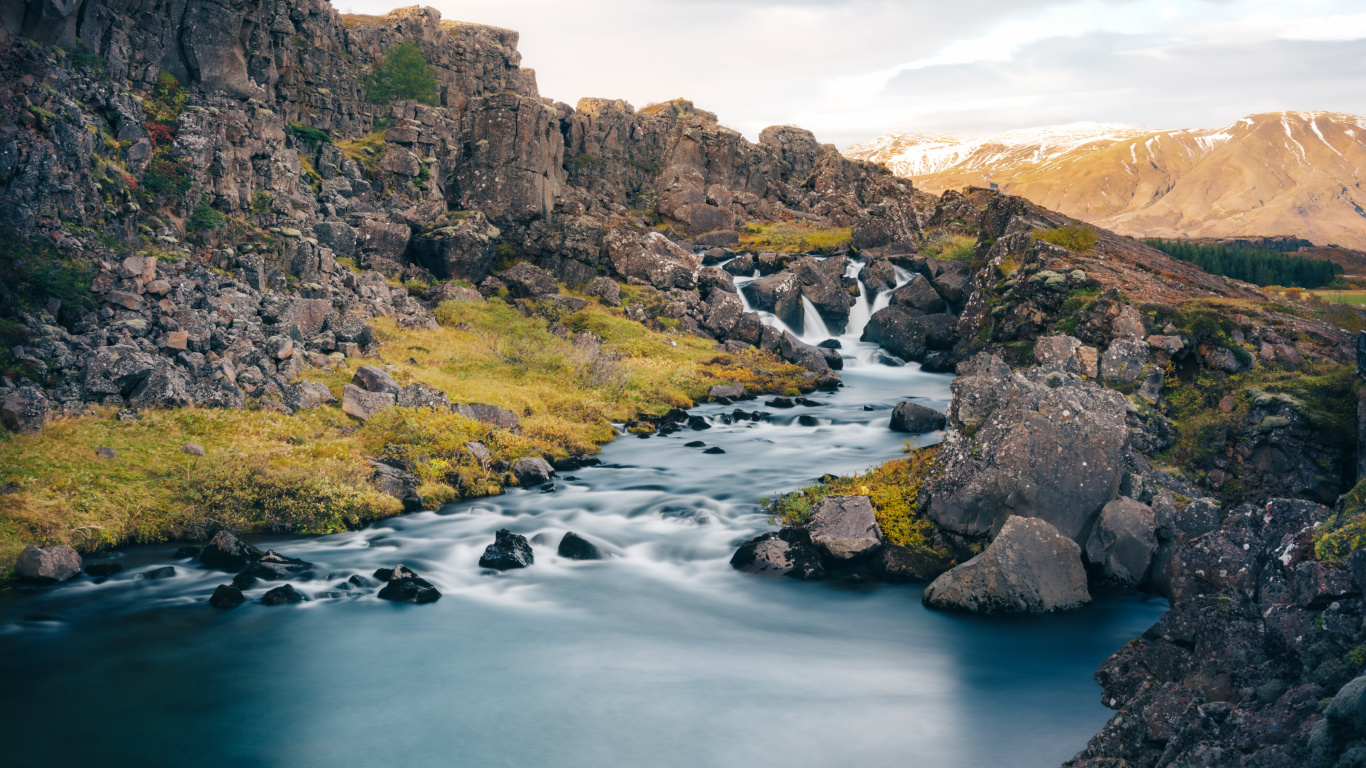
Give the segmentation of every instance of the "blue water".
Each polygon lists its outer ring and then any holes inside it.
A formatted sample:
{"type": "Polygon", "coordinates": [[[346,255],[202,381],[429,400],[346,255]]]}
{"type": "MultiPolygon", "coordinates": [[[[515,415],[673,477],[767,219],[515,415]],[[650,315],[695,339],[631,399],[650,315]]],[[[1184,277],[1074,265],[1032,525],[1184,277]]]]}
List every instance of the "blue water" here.
{"type": "MultiPolygon", "coordinates": [[[[944,411],[951,377],[874,364],[877,348],[856,341],[874,306],[865,299],[854,311],[844,338],[846,388],[813,397],[825,406],[774,411],[765,422],[723,423],[719,404],[693,410],[712,419],[713,428],[645,439],[623,437],[604,448],[604,466],[576,471],[549,492],[515,489],[503,496],[391,519],[356,532],[321,537],[254,540],[317,564],[317,578],[293,583],[313,601],[270,608],[255,602],[270,584],[248,591],[249,603],[224,613],[205,604],[214,587],[231,577],[172,557],[176,545],[133,548],[117,553],[126,570],[100,585],[85,577],[64,586],[0,594],[0,735],[7,764],[26,766],[366,767],[370,766],[743,767],[1053,767],[1074,755],[1109,718],[1091,674],[1108,655],[1158,620],[1167,603],[1130,592],[1100,592],[1091,607],[1059,616],[984,618],[927,611],[918,586],[806,583],[741,574],[727,564],[736,546],[770,527],[755,499],[808,484],[824,473],[851,474],[900,455],[907,436],[889,431],[890,407],[909,398],[944,411]],[[392,604],[373,596],[323,597],[347,577],[399,563],[414,568],[445,594],[433,605],[392,604]],[[496,574],[478,568],[479,554],[503,526],[532,538],[536,561],[529,569],[496,574]],[[571,529],[612,554],[601,562],[560,561],[554,546],[571,529]],[[170,563],[175,577],[150,581],[138,575],[170,563]],[[698,439],[727,452],[711,456],[684,444],[698,439]],[[817,427],[797,424],[801,413],[818,417],[817,427]]],[[[808,342],[825,332],[819,317],[809,312],[808,342]]]]}

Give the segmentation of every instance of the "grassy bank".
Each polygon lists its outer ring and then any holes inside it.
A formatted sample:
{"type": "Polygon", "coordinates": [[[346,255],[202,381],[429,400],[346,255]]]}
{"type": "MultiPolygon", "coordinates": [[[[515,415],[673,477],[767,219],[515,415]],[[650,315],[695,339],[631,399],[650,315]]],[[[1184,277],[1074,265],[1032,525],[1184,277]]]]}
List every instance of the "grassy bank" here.
{"type": "Polygon", "coordinates": [[[852,239],[851,228],[818,227],[797,221],[791,222],[751,222],[742,229],[739,236],[739,247],[744,250],[760,251],[767,250],[795,253],[832,253],[850,244],[852,239]]]}
{"type": "Polygon", "coordinates": [[[320,533],[341,530],[401,511],[399,504],[371,486],[368,458],[402,458],[424,482],[423,492],[436,502],[499,493],[513,479],[475,462],[462,446],[472,439],[486,443],[496,462],[538,453],[549,458],[592,451],[616,435],[611,425],[641,413],[693,406],[716,383],[742,383],[754,391],[786,391],[803,387],[802,371],[765,353],[718,354],[707,339],[656,332],[623,317],[620,310],[595,305],[565,316],[543,307],[529,315],[497,299],[486,302],[447,302],[436,311],[442,326],[435,330],[400,329],[384,317],[376,321],[380,355],[375,359],[350,359],[334,370],[309,368],[300,377],[325,383],[337,398],[360,364],[387,364],[400,384],[423,381],[445,392],[455,402],[481,402],[506,408],[518,414],[523,427],[518,435],[447,412],[393,407],[364,426],[331,405],[291,416],[252,406],[246,411],[186,409],[144,411],[138,420],[120,421],[113,409],[100,408],[87,417],[59,419],[37,437],[0,432],[0,577],[8,576],[17,553],[27,544],[67,543],[85,552],[126,543],[200,538],[220,526],[242,531],[320,533]],[[575,332],[597,333],[603,344],[574,344],[575,332]],[[201,459],[180,451],[185,442],[201,445],[208,455],[201,459]],[[98,447],[114,448],[117,459],[97,458],[98,447]],[[552,321],[563,328],[564,337],[551,332],[552,321]]]}

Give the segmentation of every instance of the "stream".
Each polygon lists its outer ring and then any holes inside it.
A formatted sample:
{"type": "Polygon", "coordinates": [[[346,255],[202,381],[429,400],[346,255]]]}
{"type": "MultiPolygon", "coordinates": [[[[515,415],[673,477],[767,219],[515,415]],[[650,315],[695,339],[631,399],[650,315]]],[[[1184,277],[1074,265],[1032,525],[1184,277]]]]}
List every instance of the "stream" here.
{"type": "MultiPolygon", "coordinates": [[[[754,401],[694,408],[712,428],[641,439],[625,435],[603,448],[603,465],[562,474],[552,489],[510,489],[506,494],[380,521],[359,531],[316,537],[252,537],[253,543],[316,563],[313,579],[291,582],[313,600],[271,608],[255,602],[271,584],[257,585],[236,610],[214,611],[205,600],[229,576],[173,557],[177,544],[131,547],[114,553],[126,569],[100,584],[85,576],[65,586],[0,593],[0,719],[9,765],[196,766],[783,766],[821,768],[835,765],[1052,768],[1078,752],[1109,717],[1091,674],[1109,654],[1150,626],[1166,609],[1166,601],[1124,591],[1094,591],[1095,605],[1064,615],[989,618],[932,612],[919,603],[923,586],[805,582],[739,573],[727,562],[739,543],[772,528],[755,499],[810,483],[824,473],[851,474],[900,455],[906,436],[888,429],[891,406],[908,398],[944,411],[952,376],[876,364],[877,348],[856,340],[873,307],[864,298],[842,338],[844,388],[810,396],[824,405],[778,410],[754,401]],[[382,602],[371,589],[340,592],[338,582],[403,562],[436,585],[445,596],[428,606],[382,602]],[[532,538],[535,565],[499,574],[477,567],[479,555],[501,527],[532,538]],[[555,544],[570,529],[611,553],[604,561],[558,559],[555,544]],[[734,407],[767,410],[766,421],[724,423],[734,407]],[[166,564],[176,568],[171,578],[141,577],[166,564]],[[818,418],[815,427],[797,423],[802,413],[818,418]]],[[[807,317],[805,341],[824,340],[824,323],[807,317]]]]}

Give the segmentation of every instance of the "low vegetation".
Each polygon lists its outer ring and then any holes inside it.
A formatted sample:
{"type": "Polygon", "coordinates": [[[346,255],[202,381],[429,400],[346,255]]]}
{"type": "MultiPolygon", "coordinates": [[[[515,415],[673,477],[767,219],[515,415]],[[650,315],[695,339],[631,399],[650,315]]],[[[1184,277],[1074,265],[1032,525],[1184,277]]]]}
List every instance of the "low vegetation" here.
{"type": "Polygon", "coordinates": [[[946,261],[971,259],[978,239],[969,236],[953,234],[948,234],[930,241],[921,250],[936,260],[946,261]]]}
{"type": "Polygon", "coordinates": [[[1036,230],[1034,234],[1035,238],[1061,247],[1079,254],[1090,253],[1097,243],[1097,237],[1095,231],[1089,226],[1082,224],[1073,224],[1046,230],[1036,230]]]}
{"type": "Polygon", "coordinates": [[[1327,562],[1342,562],[1355,551],[1366,547],[1366,478],[1340,499],[1338,512],[1331,520],[1316,531],[1314,537],[1314,553],[1319,560],[1327,562]]]}
{"type": "Polygon", "coordinates": [[[1228,277],[1262,286],[1291,286],[1303,288],[1319,288],[1334,283],[1344,271],[1341,266],[1330,261],[1290,255],[1267,249],[1256,249],[1151,238],[1144,241],[1149,245],[1177,259],[1194,264],[1209,273],[1228,277]]]}
{"type": "Polygon", "coordinates": [[[391,48],[366,79],[366,98],[374,103],[382,105],[401,100],[411,100],[434,106],[439,103],[438,84],[426,58],[414,43],[405,41],[391,48]]]}
{"type": "Polygon", "coordinates": [[[913,549],[931,549],[929,538],[935,528],[934,523],[923,518],[917,510],[916,501],[925,480],[929,477],[940,449],[936,446],[922,449],[913,449],[907,444],[908,458],[889,461],[864,473],[845,477],[828,477],[816,484],[772,498],[766,497],[760,500],[760,506],[769,514],[771,523],[789,527],[806,525],[821,499],[834,495],[865,495],[870,497],[879,526],[888,542],[913,549]]]}
{"type": "Polygon", "coordinates": [[[832,253],[850,244],[852,238],[851,227],[817,227],[801,222],[753,222],[746,225],[740,234],[740,248],[756,251],[767,250],[796,253],[832,253]]]}
{"type": "Polygon", "coordinates": [[[326,384],[338,398],[360,364],[389,364],[398,383],[425,382],[447,393],[453,402],[493,404],[514,411],[522,423],[518,435],[444,411],[392,407],[362,425],[331,405],[289,416],[253,405],[244,411],[198,409],[144,410],[139,419],[119,420],[114,408],[97,408],[92,415],[58,419],[36,437],[0,431],[0,574],[6,573],[24,543],[68,543],[86,552],[119,544],[199,537],[220,527],[251,531],[318,533],[341,530],[402,510],[397,501],[374,490],[368,458],[399,459],[424,481],[420,491],[432,503],[497,494],[513,480],[494,465],[528,455],[555,457],[594,451],[617,434],[613,426],[643,412],[658,414],[674,407],[690,407],[717,383],[740,383],[759,391],[793,390],[805,383],[801,370],[761,352],[718,354],[709,340],[654,331],[624,317],[622,311],[593,304],[576,313],[524,313],[516,306],[494,298],[487,302],[447,302],[436,310],[441,326],[434,330],[401,329],[391,319],[378,318],[379,358],[349,359],[336,369],[309,368],[300,377],[326,384]],[[485,466],[462,447],[475,439],[489,448],[493,459],[485,466]],[[198,458],[180,451],[185,442],[203,445],[208,457],[198,458]],[[602,343],[574,342],[575,333],[596,333],[602,343]],[[105,460],[94,453],[100,446],[115,449],[118,458],[105,460]],[[564,329],[565,338],[549,330],[552,321],[564,329]]]}

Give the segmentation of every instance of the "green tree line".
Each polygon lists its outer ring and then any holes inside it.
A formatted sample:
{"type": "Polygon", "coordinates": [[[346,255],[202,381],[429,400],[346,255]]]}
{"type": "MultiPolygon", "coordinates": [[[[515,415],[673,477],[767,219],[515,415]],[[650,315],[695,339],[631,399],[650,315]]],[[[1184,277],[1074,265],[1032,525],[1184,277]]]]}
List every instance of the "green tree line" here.
{"type": "Polygon", "coordinates": [[[1177,259],[1191,263],[1212,274],[1220,275],[1262,286],[1275,285],[1313,289],[1332,284],[1344,271],[1342,266],[1327,260],[1288,255],[1267,249],[1254,249],[1151,238],[1144,241],[1149,245],[1177,259]]]}

